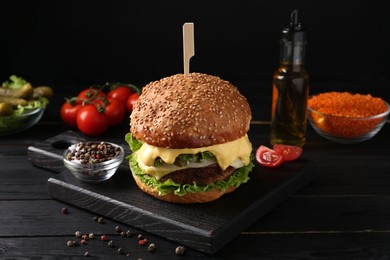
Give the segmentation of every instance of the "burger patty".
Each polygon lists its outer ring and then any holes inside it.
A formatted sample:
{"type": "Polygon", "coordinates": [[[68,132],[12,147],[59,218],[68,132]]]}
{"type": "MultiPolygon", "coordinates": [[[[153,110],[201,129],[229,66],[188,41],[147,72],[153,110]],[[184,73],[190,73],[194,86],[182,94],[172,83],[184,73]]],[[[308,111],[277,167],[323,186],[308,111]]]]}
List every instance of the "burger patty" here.
{"type": "Polygon", "coordinates": [[[200,168],[189,168],[172,172],[166,175],[159,180],[163,182],[170,179],[176,183],[181,184],[193,184],[194,182],[198,185],[206,185],[220,180],[224,180],[231,176],[236,169],[230,166],[224,171],[223,171],[216,162],[206,167],[200,168]]]}

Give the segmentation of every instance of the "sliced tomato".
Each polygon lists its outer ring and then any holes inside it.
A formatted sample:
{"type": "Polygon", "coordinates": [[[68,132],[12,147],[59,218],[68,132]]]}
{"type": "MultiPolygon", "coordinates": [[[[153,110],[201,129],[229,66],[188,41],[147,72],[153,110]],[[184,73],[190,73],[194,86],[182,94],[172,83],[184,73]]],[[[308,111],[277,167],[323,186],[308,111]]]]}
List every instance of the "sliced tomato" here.
{"type": "Polygon", "coordinates": [[[273,149],[275,152],[283,156],[285,162],[286,161],[291,161],[295,160],[300,157],[300,156],[302,152],[302,148],[297,146],[281,144],[274,144],[273,149]]]}
{"type": "Polygon", "coordinates": [[[283,156],[277,153],[273,150],[263,145],[262,145],[257,149],[256,154],[256,159],[261,165],[272,168],[278,166],[284,161],[283,156]]]}

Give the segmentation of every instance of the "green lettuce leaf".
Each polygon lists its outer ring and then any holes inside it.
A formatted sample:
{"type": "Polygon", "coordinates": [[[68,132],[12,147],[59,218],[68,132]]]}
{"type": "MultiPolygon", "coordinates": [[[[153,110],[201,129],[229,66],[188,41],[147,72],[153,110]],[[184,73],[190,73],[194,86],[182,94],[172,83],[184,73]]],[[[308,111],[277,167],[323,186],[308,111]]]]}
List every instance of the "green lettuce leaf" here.
{"type": "Polygon", "coordinates": [[[39,108],[46,108],[46,107],[49,102],[50,101],[46,98],[44,97],[40,97],[37,99],[33,100],[29,100],[27,105],[25,106],[18,105],[16,109],[14,110],[14,114],[17,115],[23,114],[25,112],[31,111],[31,110],[39,108]]]}
{"type": "Polygon", "coordinates": [[[252,162],[253,158],[251,154],[251,162],[246,166],[242,167],[238,169],[227,179],[222,181],[218,181],[207,185],[185,184],[184,185],[175,183],[170,179],[164,182],[160,182],[154,177],[147,174],[142,171],[137,162],[137,158],[136,154],[133,154],[128,157],[131,170],[140,180],[148,186],[153,186],[159,193],[159,195],[164,195],[172,192],[176,195],[182,196],[188,193],[205,192],[210,191],[214,189],[219,189],[222,191],[226,191],[230,187],[237,187],[249,180],[249,173],[254,166],[252,162]]]}
{"type": "Polygon", "coordinates": [[[2,83],[2,87],[12,89],[18,89],[25,85],[28,82],[22,78],[15,75],[11,75],[9,79],[11,80],[7,81],[6,81],[2,83]]]}
{"type": "Polygon", "coordinates": [[[140,149],[143,144],[143,142],[138,140],[134,138],[133,137],[131,133],[127,133],[125,137],[125,139],[128,144],[129,145],[132,152],[135,152],[140,149]]]}

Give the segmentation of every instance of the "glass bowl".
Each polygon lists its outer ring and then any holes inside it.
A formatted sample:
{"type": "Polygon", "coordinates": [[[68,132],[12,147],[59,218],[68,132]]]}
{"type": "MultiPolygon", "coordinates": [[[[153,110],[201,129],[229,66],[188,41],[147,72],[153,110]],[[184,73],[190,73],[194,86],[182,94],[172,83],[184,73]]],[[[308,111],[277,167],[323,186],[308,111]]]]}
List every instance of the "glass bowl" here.
{"type": "Polygon", "coordinates": [[[25,130],[35,125],[42,117],[44,112],[44,108],[35,108],[37,109],[27,110],[21,114],[12,115],[8,116],[0,117],[0,136],[4,136],[13,134],[24,131],[25,130]]]}
{"type": "MultiPolygon", "coordinates": [[[[124,158],[125,153],[123,148],[119,145],[113,143],[107,142],[82,142],[69,146],[67,150],[63,153],[63,161],[64,165],[77,179],[88,182],[101,182],[107,180],[113,176],[122,162],[124,158]],[[95,144],[97,148],[100,144],[104,144],[108,147],[109,146],[113,147],[115,151],[115,155],[110,156],[108,160],[102,161],[104,159],[97,159],[98,155],[95,156],[91,151],[90,154],[93,154],[94,158],[88,161],[83,159],[84,157],[79,156],[85,152],[80,150],[84,148],[77,148],[79,144],[88,144],[90,148],[95,144]]],[[[100,158],[106,158],[107,156],[102,152],[100,158]]],[[[100,148],[98,148],[94,151],[96,151],[100,148]]],[[[83,149],[87,150],[88,148],[83,149]]]]}
{"type": "Polygon", "coordinates": [[[384,101],[385,105],[387,106],[387,110],[383,113],[367,117],[356,117],[338,116],[322,113],[308,107],[307,112],[308,120],[313,128],[321,136],[336,143],[359,143],[370,139],[378,133],[385,123],[388,117],[390,109],[389,104],[384,101]]]}

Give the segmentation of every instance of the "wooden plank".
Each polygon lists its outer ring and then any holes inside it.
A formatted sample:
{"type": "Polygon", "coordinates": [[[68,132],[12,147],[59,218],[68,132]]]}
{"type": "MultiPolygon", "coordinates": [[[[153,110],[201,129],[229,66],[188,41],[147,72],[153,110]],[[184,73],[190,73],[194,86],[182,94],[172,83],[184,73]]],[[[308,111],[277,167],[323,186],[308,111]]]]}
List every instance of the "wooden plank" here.
{"type": "Polygon", "coordinates": [[[251,227],[251,231],[284,233],[293,232],[321,232],[360,232],[369,230],[374,231],[390,231],[390,223],[388,220],[390,217],[390,196],[368,196],[294,196],[275,208],[266,216],[261,221],[257,222],[251,227]]]}
{"type": "Polygon", "coordinates": [[[205,204],[183,205],[162,202],[142,192],[136,185],[131,177],[129,170],[119,169],[115,176],[105,183],[96,185],[81,182],[68,172],[63,173],[49,179],[48,184],[49,194],[55,198],[116,220],[126,224],[131,224],[138,228],[167,238],[204,252],[212,254],[216,252],[243,230],[247,228],[281,202],[290,196],[297,190],[309,182],[313,177],[313,165],[306,161],[299,161],[295,163],[287,164],[277,172],[269,170],[263,170],[261,174],[255,169],[249,182],[230,194],[224,196],[219,200],[205,204]]]}
{"type": "MultiPolygon", "coordinates": [[[[241,234],[211,258],[200,252],[187,248],[184,259],[276,259],[284,259],[387,259],[390,254],[390,248],[388,244],[390,237],[390,232],[367,232],[357,233],[305,233],[283,234],[241,234]]],[[[8,259],[19,258],[32,259],[45,257],[50,258],[81,258],[87,249],[93,259],[107,259],[119,257],[117,251],[120,246],[130,255],[130,259],[182,259],[174,253],[177,244],[156,237],[149,240],[156,244],[157,250],[153,253],[147,252],[147,247],[138,245],[136,237],[124,238],[119,236],[111,237],[116,244],[116,248],[109,248],[106,244],[97,239],[89,241],[87,245],[67,248],[66,241],[76,239],[72,236],[54,236],[50,237],[12,237],[0,238],[0,258],[8,259]]]]}
{"type": "MultiPolygon", "coordinates": [[[[290,197],[269,212],[241,233],[253,235],[260,234],[269,234],[338,233],[390,232],[390,208],[390,198],[386,196],[365,196],[325,197],[290,197]]],[[[128,225],[122,221],[117,221],[113,218],[106,218],[106,225],[97,224],[92,219],[95,214],[86,207],[80,208],[57,200],[50,199],[46,200],[32,200],[28,201],[12,200],[0,201],[0,223],[3,223],[0,230],[0,237],[29,236],[66,236],[71,235],[77,230],[114,233],[113,227],[118,223],[140,230],[136,226],[137,219],[131,221],[132,216],[127,219],[128,225]],[[70,213],[66,215],[61,212],[62,207],[67,207],[70,213]]],[[[183,212],[173,212],[172,215],[183,215],[183,212]]],[[[200,225],[213,225],[213,223],[200,223],[200,225]]],[[[116,218],[126,218],[125,214],[116,218]]],[[[200,216],[202,212],[193,212],[200,216]]],[[[158,203],[154,202],[154,206],[158,207],[158,203]]],[[[137,194],[134,194],[134,199],[137,199],[137,194]]],[[[148,222],[142,224],[147,227],[148,222]]],[[[165,210],[160,205],[161,211],[165,210]]],[[[162,227],[158,225],[154,228],[162,227]]],[[[106,205],[98,205],[104,207],[106,205]]]]}
{"type": "Polygon", "coordinates": [[[12,155],[1,158],[0,169],[0,200],[8,200],[23,199],[27,200],[38,199],[49,199],[50,197],[47,191],[47,179],[53,176],[53,174],[44,169],[33,167],[28,161],[25,155],[23,156],[17,156],[12,155]]]}
{"type": "MultiPolygon", "coordinates": [[[[116,234],[107,237],[114,242],[114,248],[108,247],[107,242],[101,241],[99,237],[87,241],[87,244],[69,248],[66,244],[68,240],[81,241],[74,236],[32,237],[22,237],[0,238],[0,259],[79,259],[84,258],[84,253],[88,250],[91,259],[157,259],[181,259],[182,257],[175,255],[175,249],[178,245],[167,240],[149,235],[145,237],[149,240],[148,244],[153,243],[156,245],[156,251],[152,253],[147,251],[148,245],[140,246],[138,243],[138,238],[134,236],[126,238],[116,234]],[[119,246],[125,250],[125,254],[121,256],[118,253],[119,246]],[[128,258],[126,254],[130,254],[128,258]]],[[[198,251],[187,248],[183,259],[207,259],[207,255],[198,251]]]]}

